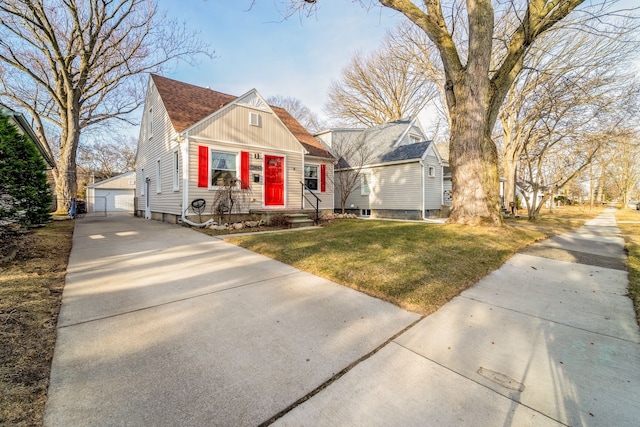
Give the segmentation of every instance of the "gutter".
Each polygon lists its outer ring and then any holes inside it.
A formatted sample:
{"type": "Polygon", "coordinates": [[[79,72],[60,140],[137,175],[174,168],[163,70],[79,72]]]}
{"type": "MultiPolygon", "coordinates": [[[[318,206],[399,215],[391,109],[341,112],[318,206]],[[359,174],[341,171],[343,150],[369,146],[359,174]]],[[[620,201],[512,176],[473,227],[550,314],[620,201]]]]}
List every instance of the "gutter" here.
{"type": "Polygon", "coordinates": [[[40,139],[35,133],[23,114],[16,112],[9,108],[2,106],[0,110],[3,114],[14,118],[23,131],[36,146],[47,164],[52,168],[56,168],[56,164],[49,147],[44,145],[40,139]]]}

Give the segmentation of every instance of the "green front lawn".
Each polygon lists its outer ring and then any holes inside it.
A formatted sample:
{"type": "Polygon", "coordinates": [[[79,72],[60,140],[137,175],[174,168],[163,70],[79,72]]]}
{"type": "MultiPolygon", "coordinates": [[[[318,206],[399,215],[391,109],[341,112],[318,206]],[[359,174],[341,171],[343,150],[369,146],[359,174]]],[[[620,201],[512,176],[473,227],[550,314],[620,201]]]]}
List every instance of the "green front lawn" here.
{"type": "Polygon", "coordinates": [[[587,219],[596,215],[601,210],[588,211],[566,208],[547,215],[533,223],[526,220],[510,222],[502,228],[472,227],[366,220],[340,220],[316,230],[258,235],[240,235],[228,238],[227,241],[289,264],[303,270],[388,301],[406,309],[423,314],[429,314],[497,268],[520,249],[536,241],[581,225],[587,219]]]}

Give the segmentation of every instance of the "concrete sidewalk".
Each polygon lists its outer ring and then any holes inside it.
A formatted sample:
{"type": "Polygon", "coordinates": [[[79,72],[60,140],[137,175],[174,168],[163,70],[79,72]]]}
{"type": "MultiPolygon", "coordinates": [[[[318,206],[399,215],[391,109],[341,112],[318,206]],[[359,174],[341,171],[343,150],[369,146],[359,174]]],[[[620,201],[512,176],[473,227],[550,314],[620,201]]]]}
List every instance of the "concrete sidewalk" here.
{"type": "Polygon", "coordinates": [[[626,258],[612,208],[575,232],[556,237],[530,247],[432,315],[424,319],[325,389],[275,422],[280,426],[596,426],[637,426],[640,421],[640,335],[631,301],[627,296],[628,279],[624,264],[626,258]]]}
{"type": "Polygon", "coordinates": [[[252,426],[264,422],[303,397],[419,319],[418,315],[262,256],[186,228],[129,217],[117,216],[106,218],[85,218],[76,223],[58,327],[58,332],[44,423],[48,426],[252,426]]]}

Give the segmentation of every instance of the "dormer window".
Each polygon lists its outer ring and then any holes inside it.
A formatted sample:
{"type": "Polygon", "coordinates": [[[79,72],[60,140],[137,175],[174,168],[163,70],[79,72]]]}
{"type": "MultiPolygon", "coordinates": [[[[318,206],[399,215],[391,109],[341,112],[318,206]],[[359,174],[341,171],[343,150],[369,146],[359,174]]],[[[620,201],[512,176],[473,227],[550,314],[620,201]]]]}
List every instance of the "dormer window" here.
{"type": "Polygon", "coordinates": [[[260,127],[261,125],[261,117],[258,113],[252,112],[250,112],[249,115],[249,124],[252,126],[260,127]]]}
{"type": "Polygon", "coordinates": [[[409,138],[411,144],[419,143],[421,140],[421,138],[419,136],[415,135],[410,135],[409,138]]]}

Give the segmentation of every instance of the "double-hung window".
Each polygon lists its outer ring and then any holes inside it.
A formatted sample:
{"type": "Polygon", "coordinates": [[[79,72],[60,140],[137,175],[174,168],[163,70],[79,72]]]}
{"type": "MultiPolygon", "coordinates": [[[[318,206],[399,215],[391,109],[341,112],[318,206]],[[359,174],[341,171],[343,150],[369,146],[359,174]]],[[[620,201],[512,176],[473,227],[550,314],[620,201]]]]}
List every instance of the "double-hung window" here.
{"type": "Polygon", "coordinates": [[[233,183],[237,180],[237,156],[235,153],[231,153],[215,151],[211,151],[211,163],[210,161],[211,169],[211,186],[224,186],[233,183]]]}
{"type": "Polygon", "coordinates": [[[360,189],[361,191],[361,195],[370,195],[370,178],[369,174],[365,173],[362,173],[360,177],[361,183],[360,189]]]}
{"type": "Polygon", "coordinates": [[[318,171],[319,167],[316,165],[305,165],[304,170],[304,182],[308,189],[315,191],[319,190],[319,175],[318,171]]]}
{"type": "Polygon", "coordinates": [[[173,154],[173,190],[178,192],[180,183],[179,164],[179,155],[178,151],[174,151],[173,154]]]}

